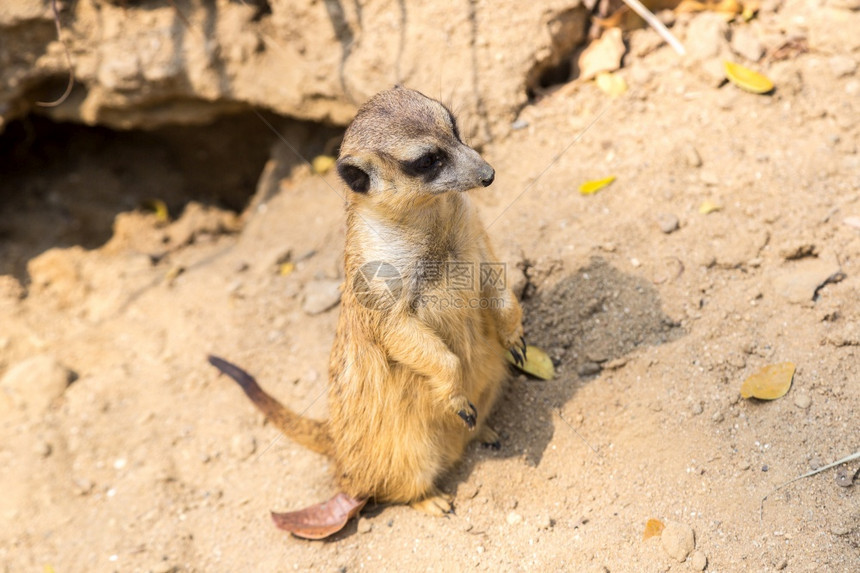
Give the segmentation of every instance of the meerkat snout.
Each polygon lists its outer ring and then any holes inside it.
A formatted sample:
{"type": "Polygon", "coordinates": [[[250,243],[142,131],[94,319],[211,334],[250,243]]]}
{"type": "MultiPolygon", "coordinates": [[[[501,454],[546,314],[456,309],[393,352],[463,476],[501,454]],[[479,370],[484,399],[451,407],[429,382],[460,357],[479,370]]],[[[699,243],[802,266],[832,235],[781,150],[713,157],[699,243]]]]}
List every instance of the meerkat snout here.
{"type": "Polygon", "coordinates": [[[495,174],[494,170],[491,166],[487,165],[488,169],[482,175],[481,183],[484,187],[488,187],[493,183],[495,174]]]}

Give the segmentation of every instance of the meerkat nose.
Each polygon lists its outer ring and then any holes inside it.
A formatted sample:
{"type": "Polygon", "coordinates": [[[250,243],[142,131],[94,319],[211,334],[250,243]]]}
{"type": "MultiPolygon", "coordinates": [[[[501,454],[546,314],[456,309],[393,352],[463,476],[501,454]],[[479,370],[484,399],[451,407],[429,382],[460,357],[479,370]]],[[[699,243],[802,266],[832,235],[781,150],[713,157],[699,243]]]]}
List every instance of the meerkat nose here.
{"type": "Polygon", "coordinates": [[[494,170],[490,167],[489,173],[482,176],[481,182],[484,187],[487,187],[493,183],[495,174],[494,170]]]}

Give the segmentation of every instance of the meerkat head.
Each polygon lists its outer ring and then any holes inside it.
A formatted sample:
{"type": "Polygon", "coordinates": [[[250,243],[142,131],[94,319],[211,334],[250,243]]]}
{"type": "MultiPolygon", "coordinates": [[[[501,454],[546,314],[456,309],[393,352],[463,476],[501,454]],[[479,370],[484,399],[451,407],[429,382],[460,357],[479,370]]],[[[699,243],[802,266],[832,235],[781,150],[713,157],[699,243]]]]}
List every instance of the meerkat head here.
{"type": "Polygon", "coordinates": [[[411,89],[396,87],[374,96],[361,107],[345,134],[337,164],[338,173],[356,196],[375,198],[375,202],[381,202],[408,205],[423,197],[430,197],[451,191],[457,192],[490,185],[494,178],[494,170],[477,152],[462,142],[454,116],[443,104],[411,89]]]}

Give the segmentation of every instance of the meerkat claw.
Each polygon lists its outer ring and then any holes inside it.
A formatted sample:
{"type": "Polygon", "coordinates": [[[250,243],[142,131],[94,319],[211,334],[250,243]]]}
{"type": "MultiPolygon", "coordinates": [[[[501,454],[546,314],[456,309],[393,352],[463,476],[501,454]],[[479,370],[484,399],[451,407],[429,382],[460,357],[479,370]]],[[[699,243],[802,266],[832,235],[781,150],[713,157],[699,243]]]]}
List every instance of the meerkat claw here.
{"type": "Polygon", "coordinates": [[[525,360],[527,357],[527,344],[525,339],[524,336],[520,336],[520,339],[522,347],[522,355],[525,360]]]}
{"type": "Polygon", "coordinates": [[[513,357],[514,361],[516,365],[521,366],[524,364],[524,359],[523,354],[520,353],[519,349],[515,348],[510,348],[509,351],[513,357]]]}
{"type": "Polygon", "coordinates": [[[467,412],[464,410],[459,410],[457,413],[460,418],[465,422],[470,431],[475,429],[477,418],[477,411],[474,405],[469,401],[469,406],[472,412],[467,412]]]}

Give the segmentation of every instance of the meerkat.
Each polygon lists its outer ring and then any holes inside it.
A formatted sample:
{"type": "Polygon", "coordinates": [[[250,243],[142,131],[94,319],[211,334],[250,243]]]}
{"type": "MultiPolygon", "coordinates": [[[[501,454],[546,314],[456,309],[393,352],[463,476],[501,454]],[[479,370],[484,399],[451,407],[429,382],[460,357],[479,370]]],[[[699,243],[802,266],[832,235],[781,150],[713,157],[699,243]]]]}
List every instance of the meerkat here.
{"type": "Polygon", "coordinates": [[[435,516],[451,512],[451,500],[437,489],[437,480],[459,460],[472,439],[496,445],[499,437],[486,423],[508,375],[507,352],[519,363],[525,354],[521,307],[510,289],[498,280],[498,265],[486,231],[466,191],[492,184],[496,172],[477,152],[462,141],[455,118],[446,106],[414,90],[396,87],[373,96],[360,109],[345,134],[336,165],[339,176],[348,187],[345,250],[345,284],[335,342],[330,356],[329,419],[323,423],[301,417],[271,398],[246,373],[219,358],[209,357],[215,366],[238,381],[251,400],[282,431],[297,442],[332,458],[338,495],[327,503],[288,514],[274,514],[276,523],[302,537],[319,537],[332,532],[324,523],[333,507],[340,508],[335,531],[371,497],[378,502],[407,504],[435,516]]]}

